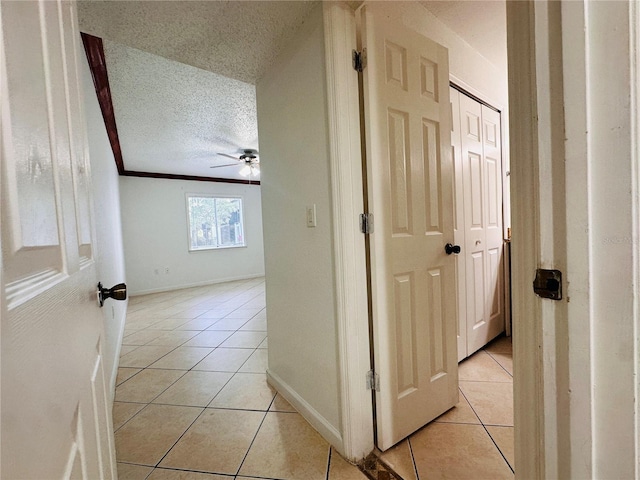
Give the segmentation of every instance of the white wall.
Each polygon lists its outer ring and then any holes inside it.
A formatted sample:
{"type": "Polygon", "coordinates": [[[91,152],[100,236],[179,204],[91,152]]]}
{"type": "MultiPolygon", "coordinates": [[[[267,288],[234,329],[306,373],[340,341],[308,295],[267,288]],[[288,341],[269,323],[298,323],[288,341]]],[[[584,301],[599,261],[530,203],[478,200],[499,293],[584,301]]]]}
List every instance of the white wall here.
{"type": "MultiPolygon", "coordinates": [[[[81,64],[85,102],[84,106],[87,125],[87,130],[93,189],[96,264],[98,280],[108,287],[126,281],[125,273],[121,224],[118,173],[93,84],[86,56],[82,53],[81,64]]],[[[105,336],[103,346],[103,355],[108,386],[112,395],[115,390],[115,382],[119,355],[127,308],[127,302],[109,300],[103,308],[105,336]]]]}
{"type": "Polygon", "coordinates": [[[333,268],[333,249],[330,192],[327,97],[325,78],[322,9],[320,4],[312,12],[303,27],[272,67],[257,84],[258,126],[260,140],[269,350],[269,373],[272,381],[302,412],[313,425],[331,441],[339,441],[340,421],[338,382],[335,284],[333,268]],[[305,207],[314,204],[317,212],[317,227],[306,227],[305,207]]]}
{"type": "Polygon", "coordinates": [[[262,276],[264,272],[260,186],[252,185],[130,177],[120,177],[120,198],[122,206],[123,235],[127,277],[131,295],[170,290],[225,281],[262,276]],[[246,247],[188,252],[186,193],[241,196],[243,201],[246,247]],[[165,273],[167,267],[170,273],[165,273]]]}

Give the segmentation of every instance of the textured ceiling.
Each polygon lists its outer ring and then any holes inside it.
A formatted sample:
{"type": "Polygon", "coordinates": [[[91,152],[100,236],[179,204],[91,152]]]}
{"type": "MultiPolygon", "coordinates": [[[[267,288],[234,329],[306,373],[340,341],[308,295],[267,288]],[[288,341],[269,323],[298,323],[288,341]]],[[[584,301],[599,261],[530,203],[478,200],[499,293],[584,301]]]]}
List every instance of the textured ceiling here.
{"type": "MultiPolygon", "coordinates": [[[[269,67],[287,42],[304,23],[309,11],[320,2],[314,0],[272,1],[123,1],[79,0],[78,15],[82,31],[105,39],[105,51],[118,128],[126,169],[162,173],[239,178],[237,167],[209,169],[209,165],[227,163],[226,158],[215,156],[217,152],[235,153],[244,148],[258,148],[254,84],[269,67]]],[[[506,67],[506,33],[505,0],[443,1],[425,0],[420,3],[500,69],[506,67]]]]}
{"type": "MultiPolygon", "coordinates": [[[[78,15],[81,31],[103,38],[117,126],[126,170],[136,171],[242,179],[237,166],[210,169],[210,165],[234,163],[230,159],[215,155],[219,152],[237,154],[244,148],[258,149],[255,84],[260,75],[265,72],[294,33],[304,25],[305,19],[318,1],[121,1],[79,0],[78,15]]],[[[259,174],[251,178],[259,181],[259,174]]]]}
{"type": "Polygon", "coordinates": [[[119,1],[81,0],[78,4],[78,14],[81,30],[87,33],[232,78],[254,84],[273,61],[287,40],[303,25],[306,17],[317,1],[119,1]]]}
{"type": "Polygon", "coordinates": [[[104,47],[114,109],[126,170],[160,173],[238,178],[239,166],[210,169],[210,165],[222,165],[234,162],[230,159],[216,155],[218,152],[236,154],[239,148],[258,148],[255,86],[170,60],[162,57],[105,40],[104,47]]]}

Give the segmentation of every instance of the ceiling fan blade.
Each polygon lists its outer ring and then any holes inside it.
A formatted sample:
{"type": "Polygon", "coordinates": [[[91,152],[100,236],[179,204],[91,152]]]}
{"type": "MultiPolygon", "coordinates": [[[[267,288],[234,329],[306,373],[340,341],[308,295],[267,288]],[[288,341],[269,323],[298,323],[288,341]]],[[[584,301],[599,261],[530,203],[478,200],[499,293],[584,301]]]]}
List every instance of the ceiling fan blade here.
{"type": "Polygon", "coordinates": [[[233,163],[235,164],[230,164],[218,165],[210,166],[210,168],[216,168],[232,166],[236,166],[240,165],[237,163],[233,163]]]}
{"type": "Polygon", "coordinates": [[[238,161],[240,161],[239,158],[225,153],[219,153],[216,155],[224,156],[232,159],[238,161]]]}

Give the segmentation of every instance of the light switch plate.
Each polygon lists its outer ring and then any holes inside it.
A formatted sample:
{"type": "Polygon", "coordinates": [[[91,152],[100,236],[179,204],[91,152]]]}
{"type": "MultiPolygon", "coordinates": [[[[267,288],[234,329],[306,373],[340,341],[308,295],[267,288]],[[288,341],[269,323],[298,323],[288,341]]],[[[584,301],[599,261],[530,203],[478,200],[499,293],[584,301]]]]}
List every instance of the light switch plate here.
{"type": "Polygon", "coordinates": [[[316,219],[316,205],[314,204],[306,207],[306,215],[307,227],[316,227],[317,224],[316,219]]]}

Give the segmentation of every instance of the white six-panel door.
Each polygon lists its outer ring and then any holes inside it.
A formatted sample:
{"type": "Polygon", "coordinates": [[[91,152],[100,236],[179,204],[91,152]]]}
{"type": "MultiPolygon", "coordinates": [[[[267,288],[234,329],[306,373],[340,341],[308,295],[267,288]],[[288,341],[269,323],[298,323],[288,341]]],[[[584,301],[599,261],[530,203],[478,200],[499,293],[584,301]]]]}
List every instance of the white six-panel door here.
{"type": "Polygon", "coordinates": [[[452,140],[455,169],[456,238],[463,249],[457,261],[459,302],[458,360],[465,358],[481,348],[504,330],[505,320],[504,297],[504,252],[502,202],[502,171],[500,117],[499,113],[451,87],[450,91],[453,116],[452,140]]]}
{"type": "Polygon", "coordinates": [[[456,336],[456,294],[454,258],[445,254],[445,244],[453,241],[453,198],[447,49],[418,34],[391,22],[375,10],[375,3],[366,5],[360,12],[362,23],[361,39],[365,52],[364,85],[368,188],[370,209],[374,216],[374,231],[370,238],[375,364],[380,380],[380,388],[376,395],[377,438],[379,448],[386,449],[455,405],[458,399],[456,336]]]}
{"type": "Polygon", "coordinates": [[[90,175],[78,68],[79,36],[74,2],[42,1],[1,2],[0,7],[0,80],[2,180],[1,185],[2,304],[1,333],[1,404],[2,444],[0,477],[10,479],[48,479],[59,478],[110,479],[116,477],[109,395],[105,387],[102,356],[102,316],[96,302],[96,280],[90,175]]]}

